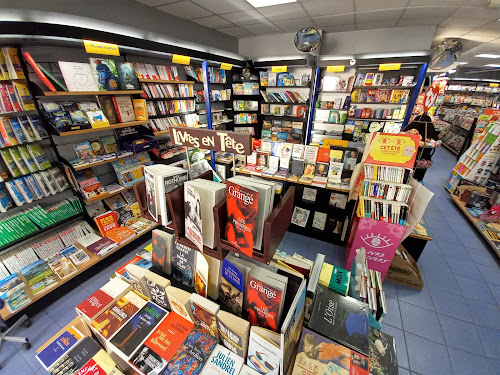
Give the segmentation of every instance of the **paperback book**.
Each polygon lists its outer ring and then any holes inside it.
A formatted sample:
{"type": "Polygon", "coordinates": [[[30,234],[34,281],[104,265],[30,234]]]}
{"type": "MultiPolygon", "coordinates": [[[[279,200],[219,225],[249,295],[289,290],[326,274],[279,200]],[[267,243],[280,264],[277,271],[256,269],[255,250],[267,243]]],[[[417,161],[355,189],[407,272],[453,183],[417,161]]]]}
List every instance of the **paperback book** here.
{"type": "Polygon", "coordinates": [[[196,255],[196,250],[182,244],[174,240],[174,247],[172,251],[172,277],[177,281],[188,287],[194,287],[194,283],[196,255]]]}

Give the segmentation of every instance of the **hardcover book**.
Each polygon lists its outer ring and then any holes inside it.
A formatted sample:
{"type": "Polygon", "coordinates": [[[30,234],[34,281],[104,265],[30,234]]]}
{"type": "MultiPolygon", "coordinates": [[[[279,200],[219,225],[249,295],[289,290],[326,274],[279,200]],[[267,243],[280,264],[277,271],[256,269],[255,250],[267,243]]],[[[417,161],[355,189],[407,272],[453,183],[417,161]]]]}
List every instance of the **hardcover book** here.
{"type": "Polygon", "coordinates": [[[188,287],[194,287],[195,264],[196,260],[196,250],[182,244],[174,240],[174,247],[172,251],[172,277],[177,281],[188,287]]]}
{"type": "Polygon", "coordinates": [[[395,342],[393,337],[385,333],[372,328],[370,328],[369,331],[370,344],[369,367],[369,371],[370,375],[398,375],[398,365],[395,342]]]}
{"type": "Polygon", "coordinates": [[[135,114],[133,104],[131,98],[128,96],[113,96],[113,101],[118,118],[121,123],[135,121],[135,114]]]}
{"type": "MultiPolygon", "coordinates": [[[[112,98],[112,97],[104,95],[100,96],[98,96],[98,101],[101,109],[105,115],[108,120],[110,124],[114,124],[118,123],[118,118],[114,105],[112,98]]],[[[115,151],[106,151],[106,153],[113,152],[115,151]]],[[[114,136],[109,136],[112,137],[114,140],[114,136]]],[[[107,137],[102,137],[105,138],[107,137]]]]}
{"type": "Polygon", "coordinates": [[[201,371],[208,359],[208,358],[217,345],[217,339],[200,329],[194,328],[180,347],[162,373],[162,375],[175,375],[179,374],[188,375],[198,375],[201,371]]]}
{"type": "Polygon", "coordinates": [[[208,359],[208,360],[201,373],[203,375],[234,375],[239,373],[244,363],[244,358],[235,354],[221,345],[217,344],[215,348],[208,359]]]}
{"type": "Polygon", "coordinates": [[[227,181],[226,185],[227,213],[228,218],[225,230],[226,239],[247,256],[252,258],[254,245],[254,232],[256,228],[259,197],[259,193],[255,190],[227,181]]]}
{"type": "Polygon", "coordinates": [[[118,76],[116,66],[114,61],[110,59],[90,58],[90,63],[94,72],[94,76],[97,81],[99,91],[114,91],[118,90],[118,76]]]}
{"type": "Polygon", "coordinates": [[[368,375],[369,362],[367,357],[359,354],[316,333],[306,328],[303,328],[298,350],[293,369],[292,375],[322,375],[326,374],[339,375],[347,375],[351,374],[362,375],[368,375]]]}
{"type": "Polygon", "coordinates": [[[318,285],[316,292],[309,324],[309,328],[357,351],[365,356],[369,356],[368,315],[368,305],[351,297],[343,297],[326,287],[318,285]]]}
{"type": "Polygon", "coordinates": [[[121,328],[110,341],[114,346],[128,357],[132,354],[135,350],[154,329],[167,313],[164,309],[151,302],[147,302],[145,306],[128,321],[128,323],[121,328]]]}

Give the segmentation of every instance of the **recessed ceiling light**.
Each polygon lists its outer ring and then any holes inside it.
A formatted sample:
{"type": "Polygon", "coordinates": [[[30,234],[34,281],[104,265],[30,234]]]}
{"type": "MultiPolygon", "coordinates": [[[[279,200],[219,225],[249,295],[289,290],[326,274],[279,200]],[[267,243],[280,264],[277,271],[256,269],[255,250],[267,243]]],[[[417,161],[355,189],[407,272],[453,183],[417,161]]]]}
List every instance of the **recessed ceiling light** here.
{"type": "Polygon", "coordinates": [[[500,68],[500,64],[487,64],[483,66],[491,67],[495,67],[500,68]]]}
{"type": "Polygon", "coordinates": [[[477,54],[479,55],[475,55],[475,57],[490,58],[500,58],[500,55],[490,54],[477,54]]]}
{"type": "Polygon", "coordinates": [[[257,8],[259,7],[263,7],[282,4],[291,3],[297,2],[297,0],[247,0],[250,4],[257,8]]]}
{"type": "Polygon", "coordinates": [[[469,63],[467,62],[459,62],[456,64],[460,65],[464,65],[469,63]]]}

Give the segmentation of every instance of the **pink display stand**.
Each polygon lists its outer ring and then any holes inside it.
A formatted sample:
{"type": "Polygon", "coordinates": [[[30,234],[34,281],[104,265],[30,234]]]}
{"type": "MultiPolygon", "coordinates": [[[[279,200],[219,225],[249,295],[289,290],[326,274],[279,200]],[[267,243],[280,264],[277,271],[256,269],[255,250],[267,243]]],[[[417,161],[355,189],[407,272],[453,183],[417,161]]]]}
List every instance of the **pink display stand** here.
{"type": "Polygon", "coordinates": [[[381,272],[383,280],[390,265],[397,249],[401,242],[405,230],[404,226],[397,224],[392,224],[367,218],[360,218],[355,215],[348,241],[346,245],[345,262],[345,269],[350,270],[356,254],[356,249],[363,247],[366,249],[366,257],[369,268],[381,272]]]}

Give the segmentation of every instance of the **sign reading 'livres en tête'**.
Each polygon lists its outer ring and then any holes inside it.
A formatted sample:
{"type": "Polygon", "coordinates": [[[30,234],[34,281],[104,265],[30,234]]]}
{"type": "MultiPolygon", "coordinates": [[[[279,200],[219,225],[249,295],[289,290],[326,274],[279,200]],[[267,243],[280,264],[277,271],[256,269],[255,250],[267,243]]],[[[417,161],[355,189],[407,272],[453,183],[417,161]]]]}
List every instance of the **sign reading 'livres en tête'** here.
{"type": "Polygon", "coordinates": [[[252,153],[252,141],[251,134],[247,134],[235,132],[198,129],[182,127],[169,127],[172,142],[176,145],[226,152],[238,154],[249,155],[252,153]]]}

